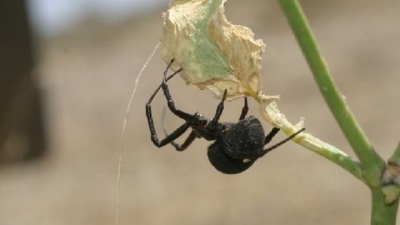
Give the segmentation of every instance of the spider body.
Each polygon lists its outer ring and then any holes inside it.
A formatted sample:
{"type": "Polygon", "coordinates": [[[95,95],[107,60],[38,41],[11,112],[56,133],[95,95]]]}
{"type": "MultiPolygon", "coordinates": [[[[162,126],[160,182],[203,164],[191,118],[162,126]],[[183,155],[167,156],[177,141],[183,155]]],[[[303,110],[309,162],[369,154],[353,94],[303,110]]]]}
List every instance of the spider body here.
{"type": "Polygon", "coordinates": [[[265,143],[265,134],[262,126],[259,120],[252,116],[250,116],[236,123],[232,123],[227,125],[222,137],[218,138],[215,142],[208,147],[207,155],[212,165],[219,171],[223,173],[230,174],[239,173],[247,169],[260,157],[265,154],[263,150],[265,143]]]}
{"type": "Polygon", "coordinates": [[[227,92],[226,89],[221,101],[217,107],[215,115],[211,120],[198,113],[190,114],[182,111],[176,108],[169,91],[167,81],[182,70],[178,70],[167,78],[166,75],[173,61],[168,66],[164,73],[162,84],[157,88],[150,98],[146,105],[146,113],[152,141],[157,147],[162,147],[168,144],[173,145],[177,151],[184,151],[196,138],[203,138],[209,141],[215,141],[208,148],[207,155],[212,165],[219,171],[226,174],[236,174],[244,171],[250,167],[260,157],[291,139],[304,130],[304,128],[278,143],[264,150],[264,146],[270,142],[275,135],[279,132],[279,128],[273,128],[266,137],[263,128],[259,120],[253,116],[246,117],[248,110],[247,98],[244,98],[244,104],[238,123],[220,123],[219,120],[224,108],[224,103],[227,92]],[[152,116],[151,102],[161,87],[167,100],[168,107],[171,112],[186,122],[169,135],[164,128],[165,138],[160,141],[156,133],[152,116]],[[182,145],[179,145],[174,141],[190,128],[193,129],[182,145]]]}

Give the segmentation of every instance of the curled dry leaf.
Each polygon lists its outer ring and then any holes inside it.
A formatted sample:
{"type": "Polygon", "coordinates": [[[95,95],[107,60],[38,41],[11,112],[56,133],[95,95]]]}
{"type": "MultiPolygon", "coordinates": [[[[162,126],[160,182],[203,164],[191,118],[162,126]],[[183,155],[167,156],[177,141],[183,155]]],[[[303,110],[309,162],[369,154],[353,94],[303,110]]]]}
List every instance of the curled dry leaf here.
{"type": "MultiPolygon", "coordinates": [[[[265,48],[265,44],[260,40],[254,40],[254,34],[249,28],[238,25],[234,25],[227,21],[224,11],[224,5],[227,0],[171,0],[169,10],[163,14],[164,22],[164,27],[162,36],[163,48],[162,58],[168,63],[172,58],[176,59],[171,69],[176,70],[183,67],[183,71],[179,75],[190,85],[203,89],[211,90],[217,97],[221,97],[225,89],[227,89],[227,99],[231,100],[245,95],[257,98],[262,92],[262,81],[260,72],[261,66],[261,56],[265,48]]],[[[277,95],[270,98],[276,99],[277,95]]]]}

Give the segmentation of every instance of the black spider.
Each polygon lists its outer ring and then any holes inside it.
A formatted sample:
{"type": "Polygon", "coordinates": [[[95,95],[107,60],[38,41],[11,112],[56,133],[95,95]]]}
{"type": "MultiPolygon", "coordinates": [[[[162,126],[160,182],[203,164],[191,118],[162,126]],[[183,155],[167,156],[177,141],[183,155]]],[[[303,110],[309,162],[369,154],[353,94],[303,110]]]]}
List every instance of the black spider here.
{"type": "Polygon", "coordinates": [[[255,161],[267,153],[288,141],[304,130],[304,128],[293,134],[282,141],[266,149],[263,149],[265,145],[269,143],[275,135],[279,132],[279,128],[273,128],[266,137],[263,128],[259,120],[253,116],[245,117],[248,111],[247,98],[244,98],[244,104],[238,123],[218,123],[224,108],[224,102],[226,97],[227,91],[225,90],[223,97],[216,110],[215,116],[211,120],[204,117],[198,113],[191,115],[176,108],[174,102],[171,97],[167,83],[167,81],[182,70],[182,69],[175,72],[167,78],[166,75],[173,61],[173,59],[165,70],[162,83],[151,96],[146,105],[146,113],[152,141],[157,147],[162,147],[167,144],[171,144],[179,151],[183,151],[197,138],[204,138],[209,141],[215,141],[208,148],[208,157],[211,163],[218,171],[228,174],[234,174],[242,172],[252,166],[255,161]],[[170,134],[166,133],[166,137],[160,141],[157,136],[152,116],[151,102],[161,87],[167,100],[168,106],[171,112],[186,122],[170,134]],[[189,128],[193,129],[182,145],[173,142],[182,135],[189,128]]]}

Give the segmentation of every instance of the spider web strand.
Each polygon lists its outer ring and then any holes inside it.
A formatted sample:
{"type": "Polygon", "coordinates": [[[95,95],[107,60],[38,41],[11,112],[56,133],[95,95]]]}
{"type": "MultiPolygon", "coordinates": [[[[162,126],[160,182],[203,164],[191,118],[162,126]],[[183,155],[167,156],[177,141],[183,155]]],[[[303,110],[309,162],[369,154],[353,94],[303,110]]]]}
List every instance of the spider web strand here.
{"type": "Polygon", "coordinates": [[[152,58],[159,47],[161,43],[161,41],[159,41],[154,48],[151,54],[141,69],[137,76],[133,90],[129,100],[122,128],[121,141],[121,145],[119,155],[118,173],[117,184],[117,192],[116,209],[115,224],[118,225],[119,223],[119,211],[120,195],[121,179],[122,159],[123,152],[124,146],[124,139],[126,127],[132,102],[136,92],[138,85],[140,77],[152,58]]]}

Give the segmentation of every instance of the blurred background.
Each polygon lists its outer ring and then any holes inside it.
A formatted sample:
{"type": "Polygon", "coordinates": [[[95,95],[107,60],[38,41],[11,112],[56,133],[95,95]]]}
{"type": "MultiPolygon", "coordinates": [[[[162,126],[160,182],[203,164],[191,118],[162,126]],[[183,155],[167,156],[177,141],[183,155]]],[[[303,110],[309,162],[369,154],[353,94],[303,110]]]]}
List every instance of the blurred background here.
{"type": "MultiPolygon", "coordinates": [[[[122,128],[126,108],[137,74],[160,39],[162,24],[161,13],[167,9],[168,0],[93,0],[89,1],[3,0],[0,5],[0,135],[0,225],[35,224],[98,224],[114,224],[117,192],[117,177],[122,128]]],[[[343,170],[318,155],[289,142],[260,160],[245,173],[232,176],[220,174],[207,162],[206,149],[210,143],[200,139],[184,152],[176,152],[170,145],[158,150],[151,142],[143,107],[154,89],[160,84],[165,65],[158,51],[142,76],[130,113],[126,129],[121,179],[120,206],[120,224],[309,224],[369,224],[370,198],[368,188],[343,170]]],[[[301,2],[340,90],[377,151],[387,160],[399,141],[400,81],[400,26],[399,1],[387,1],[323,1],[308,0],[301,2]]],[[[231,22],[250,27],[267,44],[262,70],[265,93],[270,95],[281,94],[280,109],[294,123],[304,116],[309,132],[355,157],[322,99],[298,46],[276,1],[255,0],[251,1],[229,0],[226,5],[226,15],[231,22]]],[[[181,79],[177,78],[170,81],[171,93],[179,109],[193,113],[198,111],[211,118],[219,101],[209,92],[187,87],[181,79]]],[[[239,100],[227,103],[221,121],[236,121],[243,103],[239,100]]],[[[166,102],[160,94],[153,103],[153,114],[159,133],[161,133],[161,112],[166,102]]],[[[167,126],[170,131],[183,122],[167,113],[167,126]]],[[[257,103],[250,101],[250,114],[259,116],[257,103]]],[[[280,134],[272,142],[276,142],[286,137],[280,134]]],[[[264,122],[265,131],[272,128],[264,122]]]]}

